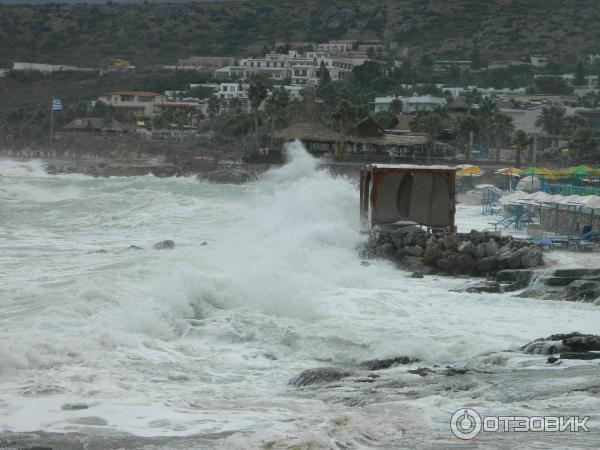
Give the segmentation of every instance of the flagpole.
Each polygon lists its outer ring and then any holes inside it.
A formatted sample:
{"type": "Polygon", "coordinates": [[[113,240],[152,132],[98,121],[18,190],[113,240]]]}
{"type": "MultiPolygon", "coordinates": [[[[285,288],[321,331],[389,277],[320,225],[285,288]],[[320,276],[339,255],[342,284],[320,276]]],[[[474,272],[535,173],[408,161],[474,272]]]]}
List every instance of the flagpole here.
{"type": "Polygon", "coordinates": [[[54,98],[52,103],[51,110],[51,119],[50,138],[50,153],[52,153],[53,139],[53,125],[54,107],[54,98]]]}

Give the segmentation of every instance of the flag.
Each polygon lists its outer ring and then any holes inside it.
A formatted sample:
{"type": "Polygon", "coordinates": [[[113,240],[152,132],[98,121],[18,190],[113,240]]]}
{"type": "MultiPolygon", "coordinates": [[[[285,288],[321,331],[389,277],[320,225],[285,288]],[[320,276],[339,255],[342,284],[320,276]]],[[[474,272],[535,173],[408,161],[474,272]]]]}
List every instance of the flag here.
{"type": "Polygon", "coordinates": [[[57,99],[53,99],[52,104],[52,111],[58,111],[62,110],[62,104],[61,100],[57,99]]]}

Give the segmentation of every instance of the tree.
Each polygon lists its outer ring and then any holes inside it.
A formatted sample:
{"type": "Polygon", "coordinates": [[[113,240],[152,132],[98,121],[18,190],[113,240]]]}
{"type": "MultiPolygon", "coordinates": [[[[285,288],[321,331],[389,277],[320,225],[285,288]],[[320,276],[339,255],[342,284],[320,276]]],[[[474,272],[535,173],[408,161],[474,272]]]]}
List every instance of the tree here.
{"type": "Polygon", "coordinates": [[[427,161],[431,162],[434,142],[446,127],[448,118],[446,111],[443,109],[436,109],[436,110],[425,112],[419,112],[410,123],[411,129],[414,131],[424,132],[427,136],[428,144],[427,161]]]}
{"type": "Polygon", "coordinates": [[[577,158],[579,165],[583,162],[592,142],[592,131],[588,128],[578,128],[573,134],[572,138],[572,142],[577,151],[577,158]]]}
{"type": "Polygon", "coordinates": [[[454,127],[456,135],[458,140],[464,142],[465,152],[465,159],[470,159],[472,147],[472,137],[479,134],[480,130],[480,122],[474,114],[470,113],[458,120],[454,127]]]}
{"type": "Polygon", "coordinates": [[[582,59],[579,59],[577,66],[576,65],[575,77],[573,81],[573,85],[576,86],[582,86],[586,84],[585,73],[583,61],[582,59]]]}
{"type": "Polygon", "coordinates": [[[373,117],[377,123],[383,127],[383,128],[388,130],[393,128],[398,124],[398,120],[395,115],[390,111],[381,111],[374,114],[373,117]]]}
{"type": "Polygon", "coordinates": [[[516,149],[515,164],[516,169],[521,167],[522,155],[523,150],[527,148],[527,146],[531,144],[531,140],[523,130],[518,130],[513,137],[513,145],[516,149]]]}
{"type": "Polygon", "coordinates": [[[259,129],[259,119],[258,110],[261,105],[263,101],[267,96],[267,91],[261,80],[255,78],[250,81],[248,92],[248,96],[250,104],[254,118],[254,126],[256,145],[256,152],[258,153],[260,149],[260,143],[258,131],[259,129]]]}
{"type": "Polygon", "coordinates": [[[219,97],[215,95],[212,95],[209,99],[207,107],[207,111],[209,115],[210,118],[212,119],[219,114],[221,107],[221,103],[219,97]]]}
{"type": "Polygon", "coordinates": [[[540,115],[535,122],[536,127],[541,127],[543,131],[547,134],[555,136],[560,135],[564,129],[565,125],[565,119],[566,109],[556,106],[551,106],[549,107],[544,107],[540,115]]]}
{"type": "Polygon", "coordinates": [[[267,98],[265,108],[270,124],[270,146],[273,150],[274,132],[275,128],[283,125],[286,121],[285,112],[289,104],[289,94],[284,90],[276,90],[271,96],[267,98]]]}
{"type": "Polygon", "coordinates": [[[494,111],[492,114],[492,133],[494,137],[494,142],[496,149],[496,161],[500,160],[500,148],[508,139],[510,135],[514,128],[513,119],[509,116],[498,111],[494,111]]]}
{"type": "Polygon", "coordinates": [[[327,68],[324,60],[322,60],[318,71],[319,86],[322,86],[331,82],[331,77],[328,69],[327,68]]]}
{"type": "Polygon", "coordinates": [[[394,114],[398,114],[402,113],[403,109],[403,102],[398,98],[394,98],[390,104],[390,111],[394,114]]]}

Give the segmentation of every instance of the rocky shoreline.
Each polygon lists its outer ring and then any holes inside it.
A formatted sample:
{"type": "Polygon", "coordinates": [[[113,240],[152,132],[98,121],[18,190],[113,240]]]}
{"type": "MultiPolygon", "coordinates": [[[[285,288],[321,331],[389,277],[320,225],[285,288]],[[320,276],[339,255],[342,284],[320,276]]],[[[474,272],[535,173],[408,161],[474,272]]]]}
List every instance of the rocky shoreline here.
{"type": "Polygon", "coordinates": [[[382,257],[393,261],[400,267],[415,273],[475,276],[480,277],[493,276],[498,272],[505,269],[529,269],[544,265],[542,249],[538,245],[506,236],[498,236],[485,232],[472,231],[468,233],[430,233],[416,226],[395,229],[381,228],[373,231],[362,253],[363,257],[382,257]]]}

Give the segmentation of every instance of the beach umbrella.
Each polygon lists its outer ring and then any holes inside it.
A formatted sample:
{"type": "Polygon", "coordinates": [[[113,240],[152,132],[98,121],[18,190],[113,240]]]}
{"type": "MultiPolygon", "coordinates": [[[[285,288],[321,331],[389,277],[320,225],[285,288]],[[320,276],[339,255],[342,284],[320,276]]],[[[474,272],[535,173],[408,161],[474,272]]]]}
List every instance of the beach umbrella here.
{"type": "Polygon", "coordinates": [[[475,166],[468,166],[460,169],[457,173],[458,176],[480,176],[484,174],[484,172],[479,167],[475,166]]]}
{"type": "Polygon", "coordinates": [[[575,166],[563,169],[559,172],[561,175],[568,176],[573,176],[573,177],[589,175],[595,172],[591,167],[584,165],[578,165],[580,166],[575,166]]]}
{"type": "Polygon", "coordinates": [[[511,167],[506,167],[498,170],[494,173],[512,176],[517,176],[521,175],[522,171],[523,170],[511,167]]]}

